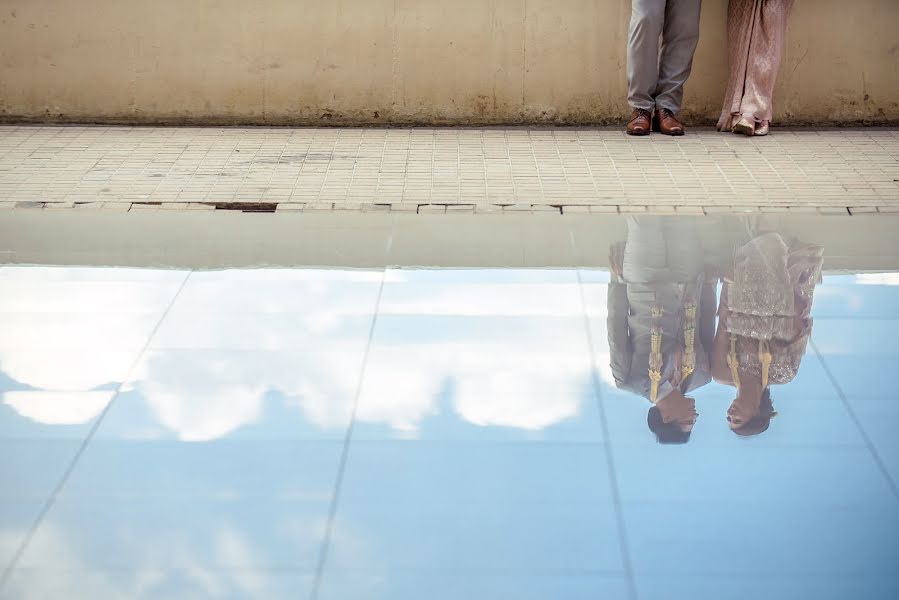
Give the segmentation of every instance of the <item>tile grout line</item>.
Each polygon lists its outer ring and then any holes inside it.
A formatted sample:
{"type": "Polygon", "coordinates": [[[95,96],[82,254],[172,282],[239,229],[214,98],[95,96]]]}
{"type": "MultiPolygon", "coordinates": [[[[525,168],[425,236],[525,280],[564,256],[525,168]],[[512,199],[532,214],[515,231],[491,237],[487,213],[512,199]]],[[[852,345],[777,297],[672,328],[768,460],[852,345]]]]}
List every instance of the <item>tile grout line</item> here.
{"type": "Polygon", "coordinates": [[[77,464],[109,410],[121,393],[123,388],[130,380],[137,366],[149,348],[152,341],[194,271],[190,269],[154,327],[149,334],[145,343],[138,353],[110,400],[103,409],[79,446],[56,486],[52,490],[50,494],[14,555],[10,560],[0,577],[0,592],[4,588],[28,547],[42,522],[54,505],[58,495],[65,485],[77,464]]]}
{"type": "MultiPolygon", "coordinates": [[[[385,264],[374,307],[374,311],[369,331],[368,339],[360,367],[350,418],[344,440],[331,501],[329,508],[324,534],[313,578],[312,588],[309,596],[310,600],[318,600],[325,565],[327,561],[342,485],[355,423],[358,404],[370,354],[386,279],[387,266],[385,264]]],[[[387,240],[387,258],[384,263],[389,262],[389,253],[393,240],[393,228],[387,240]]]]}
{"type": "Polygon", "coordinates": [[[842,388],[833,374],[814,340],[810,338],[809,342],[821,363],[828,378],[829,378],[841,401],[859,432],[862,437],[878,468],[886,480],[896,500],[899,501],[899,486],[891,475],[889,470],[884,463],[874,444],[851,405],[842,388]]]}
{"type": "MultiPolygon", "coordinates": [[[[612,447],[607,418],[601,392],[601,387],[596,368],[597,357],[587,309],[587,304],[580,267],[576,267],[576,273],[581,301],[584,325],[590,357],[590,367],[592,387],[596,396],[596,401],[600,416],[607,467],[609,474],[611,492],[616,515],[616,522],[619,540],[619,548],[628,588],[628,599],[637,600],[637,590],[630,553],[626,526],[612,447]]],[[[574,233],[570,232],[571,244],[575,251],[575,262],[578,263],[574,233]]]]}

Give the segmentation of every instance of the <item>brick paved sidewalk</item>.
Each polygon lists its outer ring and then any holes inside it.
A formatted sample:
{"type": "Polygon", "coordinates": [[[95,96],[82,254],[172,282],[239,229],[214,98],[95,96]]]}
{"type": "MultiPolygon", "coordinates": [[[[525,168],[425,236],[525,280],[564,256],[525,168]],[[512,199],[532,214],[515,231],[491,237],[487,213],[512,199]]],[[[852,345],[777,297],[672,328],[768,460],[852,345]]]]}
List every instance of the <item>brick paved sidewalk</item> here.
{"type": "Polygon", "coordinates": [[[0,128],[0,208],[106,208],[122,210],[157,210],[161,208],[275,210],[379,210],[413,212],[669,212],[788,211],[842,214],[899,211],[899,129],[775,130],[769,138],[750,138],[696,129],[680,140],[659,135],[634,139],[615,129],[335,129],[4,126],[0,128]]]}

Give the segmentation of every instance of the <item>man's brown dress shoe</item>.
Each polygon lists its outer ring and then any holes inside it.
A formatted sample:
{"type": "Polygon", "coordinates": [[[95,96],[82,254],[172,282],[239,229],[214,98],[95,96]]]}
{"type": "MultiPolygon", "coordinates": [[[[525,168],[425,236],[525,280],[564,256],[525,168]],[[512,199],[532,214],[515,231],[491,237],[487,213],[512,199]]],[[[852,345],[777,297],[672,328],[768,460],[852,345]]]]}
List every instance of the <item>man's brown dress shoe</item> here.
{"type": "Polygon", "coordinates": [[[659,132],[665,135],[676,136],[682,136],[685,132],[683,125],[678,121],[673,112],[667,109],[662,108],[657,110],[654,116],[652,124],[653,131],[659,132]]]}
{"type": "Polygon", "coordinates": [[[651,113],[648,109],[636,108],[633,111],[627,123],[626,131],[628,135],[641,136],[649,135],[651,126],[651,113]]]}

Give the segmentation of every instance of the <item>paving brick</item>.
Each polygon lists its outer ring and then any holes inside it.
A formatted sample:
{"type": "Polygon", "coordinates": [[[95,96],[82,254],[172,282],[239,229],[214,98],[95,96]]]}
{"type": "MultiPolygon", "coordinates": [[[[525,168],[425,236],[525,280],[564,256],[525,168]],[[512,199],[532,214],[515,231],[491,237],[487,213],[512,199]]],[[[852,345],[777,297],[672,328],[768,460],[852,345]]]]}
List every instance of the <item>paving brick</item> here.
{"type": "Polygon", "coordinates": [[[855,214],[890,212],[899,202],[899,128],[801,130],[778,129],[766,140],[744,140],[699,127],[683,138],[630,139],[617,128],[539,129],[277,129],[234,128],[213,136],[201,128],[79,127],[77,145],[54,142],[58,126],[0,126],[0,208],[11,208],[15,202],[52,202],[55,208],[70,206],[83,210],[101,205],[122,210],[134,201],[131,210],[201,210],[202,202],[302,205],[302,210],[356,210],[422,212],[515,212],[550,214],[619,213],[689,214],[738,212],[846,214],[847,204],[855,214]],[[303,161],[281,160],[302,153],[303,161]],[[39,155],[40,168],[28,161],[39,155]],[[161,207],[141,204],[150,201],[161,203],[161,207]]]}

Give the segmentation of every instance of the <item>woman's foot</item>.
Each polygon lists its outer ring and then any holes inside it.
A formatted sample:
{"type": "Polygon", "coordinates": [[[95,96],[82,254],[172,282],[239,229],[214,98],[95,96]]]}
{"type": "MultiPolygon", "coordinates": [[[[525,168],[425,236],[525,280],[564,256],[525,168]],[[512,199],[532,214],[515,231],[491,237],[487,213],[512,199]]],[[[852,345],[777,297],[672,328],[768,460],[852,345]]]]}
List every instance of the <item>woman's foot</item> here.
{"type": "Polygon", "coordinates": [[[754,136],[756,132],[755,122],[745,117],[741,117],[732,127],[732,132],[749,136],[754,136]]]}
{"type": "Polygon", "coordinates": [[[768,135],[770,127],[769,121],[763,121],[756,129],[754,135],[757,136],[764,136],[768,135]]]}

